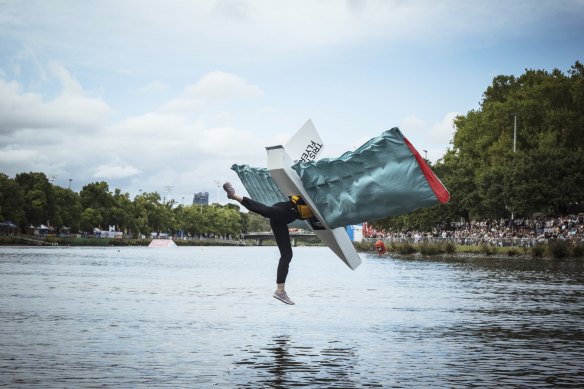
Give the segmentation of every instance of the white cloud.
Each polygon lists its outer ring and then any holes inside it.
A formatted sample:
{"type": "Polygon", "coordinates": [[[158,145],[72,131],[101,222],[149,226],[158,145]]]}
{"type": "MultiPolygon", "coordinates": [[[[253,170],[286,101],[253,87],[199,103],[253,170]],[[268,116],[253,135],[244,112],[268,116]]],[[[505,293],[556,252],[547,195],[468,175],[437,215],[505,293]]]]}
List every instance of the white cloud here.
{"type": "Polygon", "coordinates": [[[449,112],[440,120],[430,125],[424,120],[412,115],[404,117],[400,122],[399,128],[423,156],[427,153],[428,160],[435,161],[443,157],[448,145],[454,134],[454,129],[453,122],[455,118],[460,113],[454,112],[449,112]]]}
{"type": "Polygon", "coordinates": [[[259,87],[249,83],[243,78],[234,74],[217,71],[205,74],[194,84],[185,87],[182,95],[167,102],[159,108],[159,112],[186,113],[197,111],[211,103],[219,102],[239,98],[251,98],[261,96],[263,93],[259,87]]]}
{"type": "Polygon", "coordinates": [[[146,138],[150,142],[156,142],[173,136],[184,131],[188,125],[184,116],[173,114],[165,114],[153,112],[149,112],[139,116],[134,116],[126,118],[110,126],[107,131],[107,135],[118,138],[122,138],[126,137],[132,140],[142,138],[146,138]]]}
{"type": "Polygon", "coordinates": [[[78,83],[63,66],[51,62],[49,66],[52,75],[59,79],[61,87],[60,93],[53,100],[45,101],[39,92],[25,92],[20,84],[15,81],[10,81],[0,78],[0,133],[8,133],[22,129],[58,128],[62,130],[76,131],[81,130],[93,130],[105,124],[111,111],[110,107],[101,99],[88,96],[78,83]]]}
{"type": "Polygon", "coordinates": [[[126,178],[138,175],[142,172],[140,170],[132,166],[123,164],[115,163],[110,163],[108,164],[103,164],[96,167],[93,176],[94,178],[111,179],[115,179],[126,178]]]}
{"type": "Polygon", "coordinates": [[[23,46],[54,53],[60,58],[67,53],[73,53],[82,61],[97,67],[138,72],[145,66],[171,58],[197,57],[203,62],[209,54],[216,58],[239,58],[243,61],[256,57],[297,55],[301,51],[316,50],[333,46],[356,46],[366,43],[427,41],[440,42],[459,35],[483,37],[522,35],[526,26],[533,25],[545,15],[561,19],[564,14],[583,15],[582,1],[565,1],[559,6],[552,2],[535,6],[533,1],[508,2],[498,0],[480,3],[457,0],[433,2],[419,0],[401,1],[372,0],[347,2],[302,0],[291,2],[221,0],[200,2],[177,0],[166,2],[148,2],[147,7],[142,2],[109,0],[94,2],[64,1],[59,6],[43,1],[31,1],[24,2],[4,2],[0,11],[0,35],[10,39],[17,37],[23,46]]]}
{"type": "Polygon", "coordinates": [[[106,139],[116,139],[103,146],[103,154],[119,156],[133,166],[138,166],[146,176],[165,168],[171,167],[178,172],[197,170],[204,164],[209,164],[213,175],[222,169],[227,169],[235,162],[255,159],[258,155],[265,156],[264,144],[258,144],[256,135],[248,131],[231,127],[221,127],[207,126],[197,121],[191,122],[180,116],[149,113],[144,116],[129,118],[108,128],[103,134],[106,139]]]}
{"type": "Polygon", "coordinates": [[[402,132],[418,132],[428,127],[425,121],[413,115],[411,115],[403,118],[400,123],[399,127],[402,132]]]}
{"type": "Polygon", "coordinates": [[[27,163],[36,158],[38,154],[38,150],[25,149],[21,149],[3,148],[0,153],[0,165],[5,166],[15,164],[22,164],[27,163]]]}
{"type": "Polygon", "coordinates": [[[137,89],[137,92],[141,94],[145,94],[162,92],[168,90],[168,86],[164,83],[159,81],[154,81],[137,89]]]}
{"type": "MultiPolygon", "coordinates": [[[[193,193],[207,182],[230,175],[230,166],[236,162],[252,161],[265,158],[264,144],[257,143],[257,134],[233,126],[230,113],[222,111],[220,101],[232,101],[261,96],[261,89],[235,74],[222,72],[212,72],[205,75],[196,83],[186,87],[181,95],[169,102],[182,100],[204,104],[216,103],[215,108],[206,110],[207,116],[195,115],[191,112],[165,112],[160,110],[124,118],[114,123],[108,123],[110,108],[102,99],[90,96],[65,67],[54,61],[47,66],[49,81],[57,80],[60,86],[56,97],[46,100],[40,92],[25,92],[19,82],[0,79],[0,128],[4,129],[0,137],[0,160],[6,172],[14,174],[25,171],[42,171],[67,181],[70,177],[79,188],[94,179],[105,180],[125,190],[140,189],[163,192],[161,185],[176,185],[176,194],[193,193]],[[203,117],[211,121],[208,125],[202,121],[203,117]],[[213,121],[225,122],[214,126],[213,121]]],[[[148,90],[162,87],[162,83],[151,83],[148,90]]]]}
{"type": "Polygon", "coordinates": [[[454,119],[460,114],[456,112],[448,112],[441,121],[433,124],[430,131],[429,138],[431,142],[437,143],[448,144],[452,140],[454,133],[454,119]]]}
{"type": "Polygon", "coordinates": [[[185,88],[185,95],[201,99],[223,100],[241,97],[257,97],[262,95],[262,91],[258,86],[250,84],[243,78],[237,75],[220,71],[215,71],[206,74],[196,83],[185,88]]]}
{"type": "Polygon", "coordinates": [[[452,138],[454,131],[453,121],[459,113],[455,112],[449,112],[439,121],[430,125],[424,120],[415,116],[408,116],[403,118],[400,122],[399,129],[409,138],[416,139],[420,144],[422,142],[428,146],[437,145],[447,145],[452,138]]]}
{"type": "Polygon", "coordinates": [[[215,155],[223,157],[238,156],[250,156],[249,152],[257,148],[251,145],[257,145],[257,138],[250,132],[240,130],[228,127],[225,128],[210,128],[206,130],[199,144],[199,148],[201,151],[210,155],[215,155]]]}
{"type": "Polygon", "coordinates": [[[54,61],[50,61],[48,65],[48,69],[51,75],[55,76],[59,80],[62,87],[62,91],[61,94],[66,96],[73,97],[84,97],[85,93],[83,89],[77,80],[73,78],[68,70],[62,65],[54,61]]]}
{"type": "MultiPolygon", "coordinates": [[[[440,159],[443,158],[446,150],[445,148],[430,148],[426,150],[427,152],[427,159],[433,162],[435,162],[440,159]]],[[[423,150],[418,151],[422,154],[420,155],[425,155],[425,154],[423,150]]]]}

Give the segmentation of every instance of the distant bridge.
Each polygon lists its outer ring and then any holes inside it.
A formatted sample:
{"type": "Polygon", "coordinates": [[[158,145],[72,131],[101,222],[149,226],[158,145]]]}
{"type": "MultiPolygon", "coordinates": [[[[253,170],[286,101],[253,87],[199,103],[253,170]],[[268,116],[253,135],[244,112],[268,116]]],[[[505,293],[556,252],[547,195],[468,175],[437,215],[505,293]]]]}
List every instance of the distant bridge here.
{"type": "MultiPolygon", "coordinates": [[[[250,239],[256,241],[256,245],[261,246],[264,240],[275,239],[273,232],[250,232],[242,236],[244,240],[250,239]]],[[[292,231],[289,233],[292,240],[292,246],[296,247],[298,239],[316,237],[313,231],[307,231],[301,230],[303,231],[292,231]]]]}

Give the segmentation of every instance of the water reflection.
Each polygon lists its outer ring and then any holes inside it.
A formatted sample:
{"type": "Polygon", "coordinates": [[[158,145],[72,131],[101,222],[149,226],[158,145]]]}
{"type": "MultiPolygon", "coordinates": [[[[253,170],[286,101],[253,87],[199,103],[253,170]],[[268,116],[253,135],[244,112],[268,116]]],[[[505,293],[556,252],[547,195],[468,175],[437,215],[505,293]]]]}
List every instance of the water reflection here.
{"type": "Polygon", "coordinates": [[[297,345],[287,336],[277,336],[272,339],[270,344],[258,349],[251,345],[239,350],[246,356],[242,359],[235,362],[236,369],[235,374],[246,378],[250,382],[238,384],[239,388],[254,388],[261,387],[284,388],[316,385],[321,387],[336,388],[381,387],[382,385],[359,375],[355,367],[359,362],[355,347],[342,344],[338,341],[330,341],[323,348],[297,345]],[[238,373],[238,369],[244,369],[238,373]]]}

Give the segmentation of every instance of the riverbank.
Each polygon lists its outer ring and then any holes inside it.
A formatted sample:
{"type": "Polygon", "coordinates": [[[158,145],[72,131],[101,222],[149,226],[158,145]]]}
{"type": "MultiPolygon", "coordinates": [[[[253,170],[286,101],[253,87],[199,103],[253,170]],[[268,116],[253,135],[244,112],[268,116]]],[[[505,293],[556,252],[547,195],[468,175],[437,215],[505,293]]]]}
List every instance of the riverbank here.
{"type": "MultiPolygon", "coordinates": [[[[531,247],[501,247],[485,245],[456,245],[452,243],[423,243],[419,244],[407,243],[391,243],[386,246],[386,255],[390,255],[405,258],[463,258],[471,256],[476,257],[499,258],[537,258],[560,259],[572,258],[584,260],[584,245],[573,245],[561,240],[554,240],[545,244],[541,244],[531,247]]],[[[153,239],[118,239],[96,238],[74,238],[48,237],[35,243],[23,240],[13,236],[1,236],[0,241],[0,246],[36,246],[40,245],[55,246],[94,247],[123,246],[148,246],[153,239]]],[[[253,241],[244,242],[240,240],[214,239],[202,239],[198,240],[173,240],[179,246],[254,246],[253,241]]],[[[356,251],[373,253],[377,252],[374,242],[370,241],[355,242],[356,251]]],[[[306,241],[308,242],[298,242],[300,246],[322,246],[320,242],[306,241]]],[[[268,246],[274,246],[276,241],[266,240],[261,245],[268,246]]]]}
{"type": "MultiPolygon", "coordinates": [[[[19,236],[0,236],[0,246],[63,246],[86,247],[128,246],[147,246],[151,243],[152,239],[129,239],[99,238],[65,237],[37,237],[21,235],[19,236]]],[[[219,239],[208,238],[204,239],[187,239],[189,240],[177,239],[173,240],[177,246],[251,246],[256,245],[254,240],[219,239]]],[[[315,236],[307,239],[295,239],[295,246],[324,246],[315,236]]],[[[264,246],[276,246],[275,239],[266,239],[260,243],[264,246]]]]}
{"type": "MultiPolygon", "coordinates": [[[[10,236],[4,236],[0,238],[0,246],[39,246],[43,245],[48,246],[64,246],[87,247],[127,246],[148,246],[153,239],[120,239],[98,238],[56,237],[48,237],[34,241],[28,240],[24,240],[18,237],[10,236]]],[[[199,240],[173,240],[179,246],[227,246],[244,245],[242,241],[222,239],[201,239],[199,240]]]]}
{"type": "MultiPolygon", "coordinates": [[[[392,243],[386,246],[387,254],[395,256],[399,256],[407,258],[419,258],[446,257],[450,258],[474,256],[481,257],[504,258],[532,258],[565,259],[569,258],[584,259],[584,245],[573,245],[561,240],[553,240],[545,244],[539,244],[532,247],[503,247],[484,245],[456,245],[452,243],[427,243],[415,244],[406,242],[402,243],[392,243]]],[[[364,241],[356,244],[357,250],[361,252],[377,252],[374,242],[368,241],[364,241]]]]}

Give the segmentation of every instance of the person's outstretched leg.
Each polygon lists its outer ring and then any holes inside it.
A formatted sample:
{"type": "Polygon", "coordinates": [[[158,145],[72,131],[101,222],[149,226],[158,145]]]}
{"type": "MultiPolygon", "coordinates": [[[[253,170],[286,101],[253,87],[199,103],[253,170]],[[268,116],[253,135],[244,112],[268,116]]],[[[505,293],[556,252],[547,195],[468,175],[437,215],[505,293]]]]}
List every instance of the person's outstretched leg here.
{"type": "Polygon", "coordinates": [[[250,211],[256,213],[269,219],[286,225],[296,219],[296,215],[293,210],[293,206],[288,202],[282,202],[269,206],[258,202],[246,197],[243,197],[241,204],[250,211]]]}
{"type": "Polygon", "coordinates": [[[222,186],[227,193],[228,198],[238,201],[243,206],[250,211],[270,219],[287,224],[296,219],[296,215],[293,211],[293,206],[288,204],[288,202],[282,202],[269,206],[253,200],[236,194],[232,185],[228,181],[222,186]]]}

